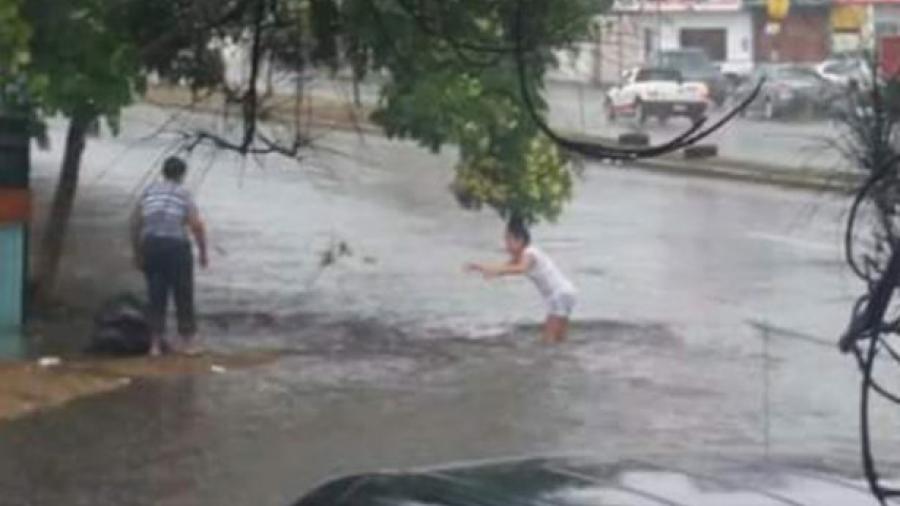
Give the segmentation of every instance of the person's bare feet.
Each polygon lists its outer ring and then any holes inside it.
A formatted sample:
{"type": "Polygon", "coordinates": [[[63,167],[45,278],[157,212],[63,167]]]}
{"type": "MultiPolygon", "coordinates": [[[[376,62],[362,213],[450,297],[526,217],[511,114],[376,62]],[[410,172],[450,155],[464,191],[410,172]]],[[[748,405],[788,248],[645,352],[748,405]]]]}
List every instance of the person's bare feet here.
{"type": "Polygon", "coordinates": [[[195,335],[191,337],[182,337],[178,352],[187,356],[197,356],[205,353],[205,350],[195,335]]]}

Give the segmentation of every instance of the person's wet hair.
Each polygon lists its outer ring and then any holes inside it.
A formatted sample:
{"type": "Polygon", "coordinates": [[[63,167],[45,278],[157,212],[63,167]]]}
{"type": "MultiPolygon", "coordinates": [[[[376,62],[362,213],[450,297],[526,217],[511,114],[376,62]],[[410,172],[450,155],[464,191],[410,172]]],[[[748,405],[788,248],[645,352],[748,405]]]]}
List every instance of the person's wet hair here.
{"type": "Polygon", "coordinates": [[[178,157],[173,156],[168,158],[164,162],[162,171],[165,178],[171,181],[181,181],[184,177],[187,171],[187,165],[184,160],[178,157]]]}
{"type": "Polygon", "coordinates": [[[507,233],[511,236],[521,241],[526,246],[530,245],[531,237],[528,227],[522,219],[516,216],[514,216],[509,219],[507,226],[507,233]]]}

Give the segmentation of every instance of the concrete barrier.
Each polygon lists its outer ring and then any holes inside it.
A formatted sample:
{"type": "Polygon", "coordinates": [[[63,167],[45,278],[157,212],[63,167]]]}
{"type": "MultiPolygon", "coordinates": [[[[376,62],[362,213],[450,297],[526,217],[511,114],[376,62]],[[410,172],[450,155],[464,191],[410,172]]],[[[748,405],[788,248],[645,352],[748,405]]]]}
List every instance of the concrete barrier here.
{"type": "Polygon", "coordinates": [[[625,146],[642,147],[649,146],[650,140],[648,135],[640,132],[634,132],[630,133],[623,133],[618,136],[618,144],[625,146]]]}
{"type": "Polygon", "coordinates": [[[683,155],[685,159],[701,159],[712,158],[718,156],[718,149],[717,145],[705,144],[699,144],[686,147],[683,151],[683,155]]]}

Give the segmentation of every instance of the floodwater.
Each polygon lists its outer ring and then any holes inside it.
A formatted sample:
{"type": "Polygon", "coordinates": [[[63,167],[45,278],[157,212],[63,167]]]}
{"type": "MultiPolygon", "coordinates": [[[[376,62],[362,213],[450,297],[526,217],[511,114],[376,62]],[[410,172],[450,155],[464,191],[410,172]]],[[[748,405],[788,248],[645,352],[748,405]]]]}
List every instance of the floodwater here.
{"type": "MultiPolygon", "coordinates": [[[[858,474],[857,377],[851,361],[833,345],[844,327],[857,285],[840,262],[840,226],[846,203],[842,196],[647,174],[625,168],[588,165],[568,213],[555,225],[537,227],[533,236],[575,280],[580,292],[570,343],[557,347],[540,346],[536,336],[544,312],[535,290],[522,279],[489,283],[461,273],[464,261],[502,257],[500,221],[490,214],[460,211],[447,191],[454,153],[435,157],[411,145],[349,134],[331,134],[299,163],[274,158],[242,161],[229,155],[200,152],[193,157],[190,183],[210,224],[213,245],[212,268],[198,277],[204,337],[211,347],[227,350],[274,347],[289,351],[277,365],[225,374],[145,382],[0,427],[0,505],[284,505],[327,477],[377,469],[534,454],[589,453],[610,462],[633,458],[690,465],[713,457],[746,461],[769,460],[849,475],[858,474]],[[322,269],[324,251],[339,251],[342,242],[350,251],[322,269]]],[[[129,274],[124,222],[135,195],[173,144],[171,137],[141,138],[166,117],[145,108],[129,111],[124,137],[91,142],[64,290],[93,296],[140,284],[137,274],[129,274]]],[[[55,154],[38,154],[36,164],[38,188],[52,175],[55,154]]],[[[886,410],[875,418],[879,436],[887,436],[898,419],[886,410]]],[[[879,451],[896,454],[896,440],[882,438],[879,451]]]]}

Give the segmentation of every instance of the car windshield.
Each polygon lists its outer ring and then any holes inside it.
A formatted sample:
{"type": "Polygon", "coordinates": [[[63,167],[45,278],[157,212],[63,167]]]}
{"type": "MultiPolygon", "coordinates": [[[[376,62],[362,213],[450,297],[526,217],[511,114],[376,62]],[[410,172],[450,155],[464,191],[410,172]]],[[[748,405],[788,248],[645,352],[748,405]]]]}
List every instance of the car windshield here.
{"type": "Polygon", "coordinates": [[[635,81],[639,82],[652,81],[679,81],[681,77],[678,71],[670,69],[641,69],[637,75],[635,81]]]}
{"type": "Polygon", "coordinates": [[[669,66],[676,68],[701,69],[707,69],[713,66],[704,53],[697,51],[684,51],[682,52],[673,52],[665,54],[663,61],[669,66]]]}
{"type": "Polygon", "coordinates": [[[841,61],[830,64],[826,67],[826,71],[833,73],[842,74],[846,74],[851,73],[858,69],[859,65],[855,62],[851,61],[841,61]]]}
{"type": "Polygon", "coordinates": [[[0,0],[0,506],[120,505],[311,506],[785,506],[858,506],[810,486],[806,474],[833,469],[842,485],[872,471],[900,493],[900,41],[900,0],[793,0],[706,0],[0,0]],[[345,471],[366,476],[300,503],[288,503],[345,471]],[[467,471],[449,471],[525,456],[535,465],[467,471]],[[748,472],[720,483],[706,478],[717,469],[747,464],[748,472]],[[417,479],[394,481],[395,471],[412,466],[417,479]],[[796,481],[781,480],[785,466],[801,466],[796,481]],[[567,468],[560,455],[590,462],[567,468]],[[750,487],[770,494],[757,499],[741,492],[750,487]]]}
{"type": "Polygon", "coordinates": [[[822,83],[822,79],[816,74],[814,70],[801,67],[791,67],[767,67],[760,69],[757,73],[758,78],[764,77],[771,81],[777,82],[782,81],[789,81],[802,82],[812,84],[822,83]]]}

